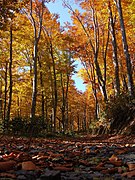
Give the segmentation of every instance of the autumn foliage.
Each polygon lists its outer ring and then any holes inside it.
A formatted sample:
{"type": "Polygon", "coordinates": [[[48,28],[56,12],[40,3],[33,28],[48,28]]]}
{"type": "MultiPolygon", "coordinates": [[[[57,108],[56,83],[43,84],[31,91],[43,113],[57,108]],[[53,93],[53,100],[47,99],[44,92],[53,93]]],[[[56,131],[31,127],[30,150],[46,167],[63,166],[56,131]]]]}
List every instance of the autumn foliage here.
{"type": "MultiPolygon", "coordinates": [[[[45,1],[31,0],[20,3],[20,1],[11,1],[9,0],[0,2],[0,84],[0,118],[2,131],[28,135],[35,134],[45,134],[49,132],[60,132],[67,133],[80,132],[101,133],[120,132],[127,131],[123,123],[130,123],[134,126],[135,115],[134,102],[135,65],[134,46],[135,26],[134,28],[135,12],[135,1],[129,0],[122,1],[118,0],[109,0],[100,1],[86,0],[76,1],[80,7],[76,10],[64,0],[64,8],[68,9],[71,16],[72,23],[67,23],[62,27],[59,21],[59,15],[51,13],[46,5],[49,1],[45,1]],[[81,92],[76,89],[72,76],[76,71],[76,65],[79,60],[83,67],[78,73],[87,86],[85,92],[81,92]],[[116,114],[121,114],[121,116],[116,116],[116,114]]],[[[129,127],[130,133],[134,132],[134,128],[129,127]]]]}

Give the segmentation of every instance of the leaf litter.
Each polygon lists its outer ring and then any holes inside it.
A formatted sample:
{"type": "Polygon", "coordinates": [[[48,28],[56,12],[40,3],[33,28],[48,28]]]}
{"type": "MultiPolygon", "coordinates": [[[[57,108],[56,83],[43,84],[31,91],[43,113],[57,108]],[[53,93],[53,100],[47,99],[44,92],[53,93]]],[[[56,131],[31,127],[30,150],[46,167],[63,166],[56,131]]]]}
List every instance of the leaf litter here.
{"type": "Polygon", "coordinates": [[[0,179],[19,179],[34,180],[53,179],[58,180],[75,179],[73,180],[82,179],[135,179],[135,140],[134,136],[111,136],[107,135],[97,136],[86,135],[78,138],[57,138],[53,139],[33,138],[22,138],[2,136],[0,143],[0,179]]]}

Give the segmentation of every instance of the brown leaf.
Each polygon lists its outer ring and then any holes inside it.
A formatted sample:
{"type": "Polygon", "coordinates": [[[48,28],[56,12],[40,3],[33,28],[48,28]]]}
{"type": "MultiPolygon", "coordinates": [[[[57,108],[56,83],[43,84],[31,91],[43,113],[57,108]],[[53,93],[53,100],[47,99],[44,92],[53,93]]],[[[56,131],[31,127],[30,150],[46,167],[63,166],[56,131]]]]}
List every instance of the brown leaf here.
{"type": "Polygon", "coordinates": [[[69,168],[64,166],[61,166],[57,167],[53,167],[54,170],[58,170],[63,172],[72,171],[73,171],[73,168],[69,168]]]}
{"type": "Polygon", "coordinates": [[[97,167],[92,167],[90,168],[94,171],[102,171],[106,169],[105,167],[95,166],[97,167]]]}
{"type": "Polygon", "coordinates": [[[128,176],[126,177],[130,178],[135,176],[135,169],[134,171],[126,172],[122,174],[123,177],[128,176]]]}
{"type": "Polygon", "coordinates": [[[118,167],[121,166],[122,166],[122,161],[120,160],[116,161],[110,161],[111,163],[112,164],[118,167]]]}
{"type": "Polygon", "coordinates": [[[127,149],[119,149],[121,150],[116,150],[115,152],[120,155],[121,154],[123,154],[127,152],[127,149]]]}
{"type": "Polygon", "coordinates": [[[105,163],[104,162],[100,162],[97,166],[98,167],[103,167],[105,163]]]}
{"type": "Polygon", "coordinates": [[[128,167],[129,167],[129,171],[131,171],[135,170],[135,163],[127,163],[128,167]]]}
{"type": "Polygon", "coordinates": [[[4,178],[2,177],[7,178],[15,179],[16,177],[16,175],[15,174],[7,173],[0,173],[0,178],[4,178]]]}
{"type": "Polygon", "coordinates": [[[22,169],[25,170],[36,170],[37,168],[35,164],[31,161],[25,161],[27,162],[22,162],[22,169]]]}
{"type": "Polygon", "coordinates": [[[63,157],[65,155],[61,154],[58,154],[50,153],[50,157],[54,158],[63,157]]]}
{"type": "Polygon", "coordinates": [[[122,167],[118,167],[118,173],[120,173],[120,175],[123,171],[122,167]]]}
{"type": "Polygon", "coordinates": [[[119,170],[116,168],[111,168],[109,169],[108,169],[101,171],[101,173],[106,174],[113,174],[117,172],[119,170]]]}
{"type": "Polygon", "coordinates": [[[86,160],[79,160],[79,163],[86,166],[89,166],[91,164],[86,160]]]}
{"type": "Polygon", "coordinates": [[[9,161],[1,162],[0,163],[0,171],[7,171],[13,169],[13,168],[16,164],[16,162],[12,160],[9,161]]]}
{"type": "Polygon", "coordinates": [[[86,148],[85,151],[86,154],[90,154],[90,149],[88,148],[86,148]]]}

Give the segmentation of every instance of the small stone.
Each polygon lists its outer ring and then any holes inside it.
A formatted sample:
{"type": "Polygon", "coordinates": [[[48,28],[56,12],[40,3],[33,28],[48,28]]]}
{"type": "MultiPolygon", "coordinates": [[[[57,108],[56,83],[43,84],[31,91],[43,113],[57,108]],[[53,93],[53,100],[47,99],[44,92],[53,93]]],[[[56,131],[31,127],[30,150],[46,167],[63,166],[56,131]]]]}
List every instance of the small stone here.
{"type": "Polygon", "coordinates": [[[41,178],[39,179],[44,180],[61,180],[61,175],[60,171],[56,171],[50,170],[52,171],[48,170],[47,171],[39,177],[41,178]]]}
{"type": "Polygon", "coordinates": [[[20,175],[16,178],[19,180],[27,180],[27,177],[23,175],[20,175]]]}

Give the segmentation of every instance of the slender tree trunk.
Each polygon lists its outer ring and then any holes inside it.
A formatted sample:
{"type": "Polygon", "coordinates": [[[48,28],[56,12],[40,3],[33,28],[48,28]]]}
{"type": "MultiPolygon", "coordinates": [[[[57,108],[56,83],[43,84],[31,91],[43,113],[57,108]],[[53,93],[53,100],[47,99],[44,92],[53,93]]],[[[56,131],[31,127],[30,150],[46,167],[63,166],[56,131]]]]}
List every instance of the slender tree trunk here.
{"type": "Polygon", "coordinates": [[[53,72],[53,83],[54,91],[53,106],[53,112],[52,110],[53,117],[52,115],[54,125],[53,130],[55,133],[56,131],[56,121],[57,107],[58,98],[57,91],[57,80],[56,75],[55,62],[53,52],[53,48],[51,43],[50,46],[50,52],[52,60],[53,72]]]}
{"type": "Polygon", "coordinates": [[[69,81],[69,77],[68,70],[67,71],[67,79],[65,80],[67,80],[66,84],[66,88],[63,84],[64,84],[63,81],[63,77],[61,72],[61,80],[62,94],[62,105],[61,109],[62,115],[62,120],[63,128],[64,132],[65,132],[67,128],[68,122],[67,123],[68,120],[66,116],[66,113],[67,109],[65,108],[67,108],[68,94],[69,81]]]}
{"type": "Polygon", "coordinates": [[[42,109],[41,107],[42,111],[41,109],[42,113],[42,117],[44,120],[45,116],[45,106],[44,93],[43,86],[44,88],[43,83],[43,76],[42,69],[42,65],[38,56],[38,62],[40,69],[40,78],[41,92],[41,100],[42,106],[41,104],[42,109]]]}
{"type": "Polygon", "coordinates": [[[99,85],[100,87],[101,92],[104,98],[104,101],[108,101],[107,100],[106,83],[104,78],[103,80],[103,77],[99,63],[98,59],[99,49],[99,27],[98,22],[97,15],[93,6],[92,11],[93,24],[94,28],[94,35],[95,43],[93,51],[94,56],[94,60],[96,71],[97,76],[99,85]]]}
{"type": "Polygon", "coordinates": [[[9,67],[9,93],[8,104],[6,116],[6,128],[8,131],[8,126],[10,118],[11,105],[12,101],[12,83],[13,85],[12,78],[12,40],[13,42],[12,37],[12,25],[11,23],[10,30],[10,52],[9,67]]]}
{"type": "Polygon", "coordinates": [[[78,132],[80,132],[80,117],[78,112],[77,116],[77,120],[78,132]]]}
{"type": "Polygon", "coordinates": [[[119,95],[120,93],[120,86],[119,71],[119,67],[117,53],[117,44],[115,32],[115,24],[114,20],[115,21],[113,17],[110,3],[109,1],[109,7],[108,5],[109,10],[110,20],[110,29],[112,30],[110,30],[112,38],[112,42],[113,54],[113,61],[115,72],[115,85],[116,95],[119,95]]]}
{"type": "Polygon", "coordinates": [[[8,63],[6,60],[5,71],[5,75],[4,80],[5,84],[4,91],[4,110],[3,114],[4,126],[4,130],[5,128],[6,123],[5,125],[6,122],[6,115],[7,101],[7,75],[8,67],[8,63]]]}
{"type": "Polygon", "coordinates": [[[34,60],[33,71],[34,71],[33,74],[34,74],[33,81],[33,87],[32,98],[32,102],[31,115],[32,120],[35,116],[36,109],[36,105],[37,91],[37,52],[38,54],[37,46],[38,44],[36,40],[34,45],[34,49],[33,62],[34,60]]]}
{"type": "Polygon", "coordinates": [[[121,4],[121,0],[114,0],[114,1],[116,4],[119,15],[120,23],[121,30],[122,36],[123,47],[126,60],[127,73],[128,81],[128,87],[129,95],[132,95],[130,96],[134,95],[134,86],[132,74],[132,66],[130,56],[128,49],[128,45],[127,40],[125,27],[124,22],[122,8],[121,4]]]}
{"type": "Polygon", "coordinates": [[[30,116],[32,119],[32,121],[35,117],[36,109],[37,91],[37,64],[38,50],[38,46],[41,34],[42,28],[42,23],[44,11],[44,0],[40,1],[37,7],[34,7],[33,2],[34,1],[30,0],[30,11],[29,13],[25,11],[26,14],[28,19],[29,19],[33,27],[34,36],[34,40],[33,57],[33,84],[32,97],[32,101],[31,112],[30,116]],[[38,19],[38,23],[36,20],[33,15],[34,12],[33,9],[36,8],[38,9],[38,13],[37,17],[38,19]],[[37,28],[37,24],[39,25],[37,28]]]}
{"type": "Polygon", "coordinates": [[[0,125],[2,121],[2,78],[0,76],[0,125]]]}
{"type": "Polygon", "coordinates": [[[86,131],[86,127],[87,129],[86,124],[86,117],[87,117],[86,113],[87,109],[86,111],[87,108],[86,105],[87,107],[86,102],[84,102],[84,106],[83,119],[83,131],[87,132],[86,131]]]}

